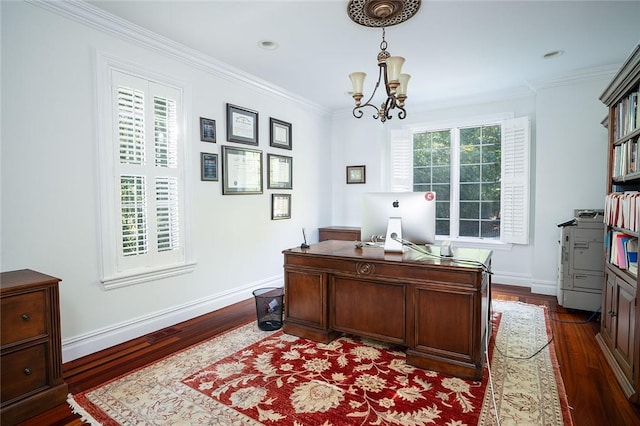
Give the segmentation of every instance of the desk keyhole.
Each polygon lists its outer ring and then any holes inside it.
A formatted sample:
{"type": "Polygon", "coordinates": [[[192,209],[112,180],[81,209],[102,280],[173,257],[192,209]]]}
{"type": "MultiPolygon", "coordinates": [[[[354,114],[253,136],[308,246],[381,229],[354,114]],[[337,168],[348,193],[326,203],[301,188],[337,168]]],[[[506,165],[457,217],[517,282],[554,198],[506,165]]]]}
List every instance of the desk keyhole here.
{"type": "Polygon", "coordinates": [[[30,315],[26,313],[24,314],[22,314],[22,319],[25,321],[29,321],[30,319],[30,315]]]}

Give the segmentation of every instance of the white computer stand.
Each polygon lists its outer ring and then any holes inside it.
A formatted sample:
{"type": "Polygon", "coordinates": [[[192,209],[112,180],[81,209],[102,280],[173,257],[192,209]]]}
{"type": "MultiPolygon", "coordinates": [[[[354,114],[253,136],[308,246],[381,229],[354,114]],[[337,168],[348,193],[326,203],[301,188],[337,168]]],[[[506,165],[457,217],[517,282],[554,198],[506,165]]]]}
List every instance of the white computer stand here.
{"type": "Polygon", "coordinates": [[[398,252],[402,253],[404,250],[404,245],[399,241],[402,241],[402,226],[400,217],[390,217],[388,223],[386,236],[385,240],[384,251],[387,252],[398,252]],[[393,239],[392,235],[395,237],[393,239]]]}

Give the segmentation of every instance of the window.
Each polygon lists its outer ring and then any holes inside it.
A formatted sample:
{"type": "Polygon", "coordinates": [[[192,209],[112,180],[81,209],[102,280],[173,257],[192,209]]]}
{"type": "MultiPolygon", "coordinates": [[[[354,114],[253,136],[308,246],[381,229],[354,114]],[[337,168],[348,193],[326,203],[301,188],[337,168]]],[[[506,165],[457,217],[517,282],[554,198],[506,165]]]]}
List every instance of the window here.
{"type": "Polygon", "coordinates": [[[182,90],[177,87],[108,67],[109,93],[103,95],[112,113],[105,115],[107,133],[101,142],[102,183],[103,221],[103,281],[106,288],[123,286],[185,272],[191,270],[188,258],[184,204],[185,192],[183,163],[182,108],[182,90]]]}
{"type": "Polygon", "coordinates": [[[422,128],[403,135],[393,131],[391,141],[391,189],[399,191],[434,191],[436,195],[436,235],[453,238],[492,240],[526,244],[528,240],[528,153],[529,147],[528,134],[529,120],[521,119],[461,126],[448,126],[444,128],[422,128]]]}

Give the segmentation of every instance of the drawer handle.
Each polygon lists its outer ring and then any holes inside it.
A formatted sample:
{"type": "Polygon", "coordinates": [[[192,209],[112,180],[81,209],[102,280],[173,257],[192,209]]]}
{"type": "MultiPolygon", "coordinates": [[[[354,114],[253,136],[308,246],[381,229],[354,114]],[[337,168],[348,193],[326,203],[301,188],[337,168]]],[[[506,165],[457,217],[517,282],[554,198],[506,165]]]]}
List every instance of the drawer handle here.
{"type": "Polygon", "coordinates": [[[29,321],[30,319],[30,315],[26,313],[24,314],[22,314],[22,319],[25,321],[29,321]]]}
{"type": "Polygon", "coordinates": [[[32,370],[30,368],[26,368],[24,369],[24,373],[26,376],[30,376],[32,374],[32,370]]]}

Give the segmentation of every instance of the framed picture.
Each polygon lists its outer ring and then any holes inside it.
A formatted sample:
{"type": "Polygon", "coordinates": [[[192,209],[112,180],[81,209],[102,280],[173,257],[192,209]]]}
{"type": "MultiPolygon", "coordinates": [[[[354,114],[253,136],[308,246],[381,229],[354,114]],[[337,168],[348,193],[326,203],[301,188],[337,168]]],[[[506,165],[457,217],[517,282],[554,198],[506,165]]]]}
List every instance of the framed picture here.
{"type": "Polygon", "coordinates": [[[271,218],[272,220],[289,219],[291,218],[291,194],[272,194],[272,209],[271,218]]]}
{"type": "Polygon", "coordinates": [[[259,150],[222,146],[222,170],[223,194],[259,194],[263,193],[262,175],[262,151],[259,150]]]}
{"type": "Polygon", "coordinates": [[[292,150],[292,124],[270,117],[270,146],[292,150]]]}
{"type": "Polygon", "coordinates": [[[362,184],[366,183],[366,166],[362,165],[357,166],[346,166],[346,184],[362,184]]]}
{"type": "Polygon", "coordinates": [[[201,152],[201,181],[218,181],[218,156],[217,154],[201,152]]]}
{"type": "Polygon", "coordinates": [[[273,189],[292,189],[292,157],[276,155],[274,154],[268,154],[267,168],[268,184],[268,188],[273,189]]]}
{"type": "Polygon", "coordinates": [[[227,103],[227,141],[241,143],[258,146],[258,112],[227,103]]]}
{"type": "Polygon", "coordinates": [[[216,124],[215,120],[200,117],[200,135],[201,141],[207,142],[211,142],[216,143],[216,124]]]}

